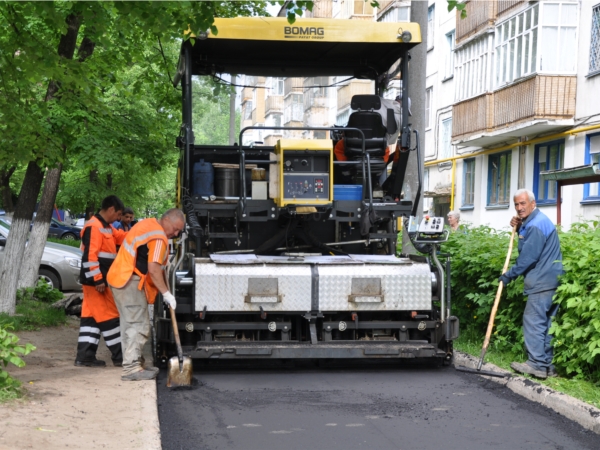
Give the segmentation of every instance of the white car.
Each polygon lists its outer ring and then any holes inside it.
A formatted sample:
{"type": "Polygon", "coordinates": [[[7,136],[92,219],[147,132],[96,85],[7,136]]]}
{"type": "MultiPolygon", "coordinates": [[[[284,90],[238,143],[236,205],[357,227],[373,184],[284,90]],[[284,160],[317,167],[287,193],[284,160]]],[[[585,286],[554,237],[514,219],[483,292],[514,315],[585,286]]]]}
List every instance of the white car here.
{"type": "MultiPolygon", "coordinates": [[[[45,280],[51,287],[64,291],[81,291],[82,287],[79,280],[82,256],[83,252],[78,248],[66,245],[49,242],[47,242],[44,251],[39,269],[39,274],[40,278],[45,280]]],[[[0,262],[4,256],[4,251],[6,242],[10,229],[10,224],[6,221],[0,218],[0,262]]]]}

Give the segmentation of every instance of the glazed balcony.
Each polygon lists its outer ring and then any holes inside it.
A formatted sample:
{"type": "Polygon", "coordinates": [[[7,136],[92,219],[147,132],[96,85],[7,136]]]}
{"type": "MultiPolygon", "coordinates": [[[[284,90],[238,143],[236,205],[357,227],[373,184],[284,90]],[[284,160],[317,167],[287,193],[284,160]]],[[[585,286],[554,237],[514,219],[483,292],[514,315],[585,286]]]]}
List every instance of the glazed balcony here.
{"type": "Polygon", "coordinates": [[[571,125],[575,114],[576,76],[567,76],[536,75],[510,85],[492,93],[488,93],[453,104],[453,121],[452,142],[456,145],[485,147],[505,141],[509,138],[516,138],[528,135],[541,133],[571,125]]]}
{"type": "Polygon", "coordinates": [[[373,90],[372,83],[363,81],[354,81],[338,89],[337,94],[337,107],[338,111],[342,110],[350,106],[351,100],[354,95],[372,94],[373,90]]]}

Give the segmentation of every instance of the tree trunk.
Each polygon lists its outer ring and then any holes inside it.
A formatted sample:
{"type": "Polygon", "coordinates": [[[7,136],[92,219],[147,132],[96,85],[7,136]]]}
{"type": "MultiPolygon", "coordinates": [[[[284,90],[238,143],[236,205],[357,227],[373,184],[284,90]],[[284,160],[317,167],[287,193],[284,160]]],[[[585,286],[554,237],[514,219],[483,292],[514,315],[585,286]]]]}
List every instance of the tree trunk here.
{"type": "Polygon", "coordinates": [[[18,288],[34,287],[37,283],[39,267],[45,247],[59,184],[62,170],[62,165],[60,162],[57,167],[49,170],[46,175],[43,192],[34,223],[30,234],[29,243],[26,249],[21,268],[21,276],[18,284],[18,288]]]}
{"type": "MultiPolygon", "coordinates": [[[[428,2],[412,0],[411,5],[411,22],[419,23],[423,40],[421,44],[411,49],[410,69],[408,75],[408,85],[409,97],[412,101],[411,109],[412,115],[410,119],[413,130],[419,131],[420,149],[424,153],[425,121],[425,101],[427,48],[428,44],[426,40],[427,34],[427,24],[428,2]]],[[[423,155],[419,155],[415,152],[410,152],[404,183],[409,186],[413,201],[418,190],[418,169],[423,175],[424,167],[423,155]]],[[[413,254],[417,253],[409,238],[408,233],[404,232],[402,239],[402,254],[413,254]]],[[[422,214],[423,208],[423,189],[422,189],[417,211],[417,222],[422,214]]],[[[415,138],[414,133],[411,139],[415,138]]]]}
{"type": "Polygon", "coordinates": [[[37,199],[43,179],[43,172],[36,162],[32,161],[28,165],[17,203],[10,231],[5,248],[3,260],[0,264],[0,312],[15,313],[17,285],[31,222],[37,199]]]}
{"type": "Polygon", "coordinates": [[[3,207],[6,213],[9,214],[14,212],[14,206],[12,198],[12,192],[10,186],[10,179],[16,168],[16,165],[5,169],[0,170],[0,188],[1,196],[3,207]]]}

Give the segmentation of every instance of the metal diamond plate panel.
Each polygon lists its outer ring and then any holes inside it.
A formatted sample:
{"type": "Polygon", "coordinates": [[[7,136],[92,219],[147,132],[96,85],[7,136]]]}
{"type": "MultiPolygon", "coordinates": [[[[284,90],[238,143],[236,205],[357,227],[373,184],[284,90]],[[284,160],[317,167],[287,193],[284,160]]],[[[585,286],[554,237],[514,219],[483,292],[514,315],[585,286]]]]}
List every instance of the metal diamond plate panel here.
{"type": "Polygon", "coordinates": [[[332,311],[391,310],[426,310],[431,309],[432,294],[431,279],[431,273],[427,264],[398,265],[373,265],[369,264],[358,266],[319,266],[319,300],[320,310],[324,312],[332,311]],[[350,302],[349,297],[352,293],[352,278],[381,278],[381,295],[383,295],[383,302],[365,301],[350,302]]]}
{"type": "Polygon", "coordinates": [[[246,265],[202,263],[197,263],[195,271],[196,281],[196,287],[195,306],[197,311],[202,311],[205,305],[208,312],[260,311],[261,305],[265,311],[311,311],[311,270],[309,265],[296,265],[256,264],[246,265]],[[260,302],[258,297],[252,297],[251,302],[247,302],[249,278],[277,278],[277,288],[281,301],[274,303],[272,297],[267,297],[265,302],[260,302]]]}

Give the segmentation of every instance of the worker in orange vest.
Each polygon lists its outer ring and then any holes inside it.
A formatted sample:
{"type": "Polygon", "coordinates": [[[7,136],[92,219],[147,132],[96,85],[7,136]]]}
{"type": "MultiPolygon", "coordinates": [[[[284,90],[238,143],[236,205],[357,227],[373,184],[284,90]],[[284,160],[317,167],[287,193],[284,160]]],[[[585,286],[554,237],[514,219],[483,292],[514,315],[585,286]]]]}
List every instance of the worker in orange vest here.
{"type": "Polygon", "coordinates": [[[127,233],[121,230],[117,230],[110,224],[119,219],[124,208],[123,202],[114,194],[105,198],[102,202],[100,211],[87,222],[81,232],[82,267],[80,273],[80,281],[83,286],[83,300],[75,366],[82,367],[104,367],[106,363],[96,358],[96,354],[101,333],[107,346],[111,352],[111,357],[114,365],[119,367],[122,363],[121,336],[120,331],[119,314],[111,290],[107,285],[106,276],[111,265],[116,257],[117,245],[121,244],[127,233]]]}
{"type": "Polygon", "coordinates": [[[159,374],[156,368],[144,369],[142,351],[150,333],[150,324],[147,304],[154,304],[157,293],[161,293],[165,304],[175,310],[177,302],[169,290],[166,269],[168,254],[168,239],[175,237],[185,228],[185,216],[181,210],[174,208],[164,213],[160,219],[145,219],[137,223],[127,235],[109,272],[107,279],[112,289],[121,320],[123,357],[122,373],[121,380],[126,381],[152,380],[159,374]]]}

